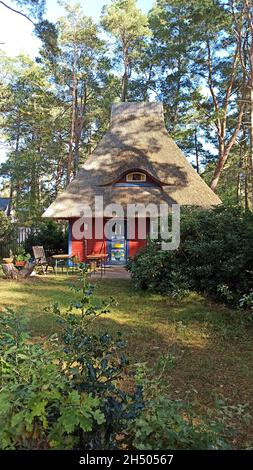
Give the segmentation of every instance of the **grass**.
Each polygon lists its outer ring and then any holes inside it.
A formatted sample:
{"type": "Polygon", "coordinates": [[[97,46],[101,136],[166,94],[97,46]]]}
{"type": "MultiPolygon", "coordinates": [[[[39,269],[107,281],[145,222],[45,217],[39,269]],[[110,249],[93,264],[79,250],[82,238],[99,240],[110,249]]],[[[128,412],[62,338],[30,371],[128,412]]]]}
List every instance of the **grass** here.
{"type": "MultiPolygon", "coordinates": [[[[236,407],[234,413],[239,413],[240,405],[245,404],[252,409],[253,369],[253,328],[241,321],[243,313],[230,310],[193,293],[183,300],[177,301],[154,293],[135,291],[129,280],[97,280],[95,294],[98,299],[105,299],[112,295],[117,300],[117,304],[108,315],[101,317],[95,328],[112,332],[122,331],[127,342],[127,352],[133,364],[143,362],[153,365],[160,355],[172,352],[175,357],[175,367],[168,372],[168,380],[171,385],[172,394],[176,397],[184,398],[190,390],[194,390],[203,411],[207,407],[215,408],[217,397],[226,397],[228,404],[236,407]]],[[[29,317],[29,328],[33,336],[43,336],[54,332],[57,327],[52,316],[44,311],[45,307],[55,302],[59,302],[65,307],[73,294],[68,288],[71,279],[66,276],[35,277],[25,281],[8,281],[0,278],[0,311],[8,306],[29,317]]],[[[234,448],[253,446],[253,425],[244,423],[243,416],[238,417],[233,418],[237,433],[231,441],[234,448]]]]}

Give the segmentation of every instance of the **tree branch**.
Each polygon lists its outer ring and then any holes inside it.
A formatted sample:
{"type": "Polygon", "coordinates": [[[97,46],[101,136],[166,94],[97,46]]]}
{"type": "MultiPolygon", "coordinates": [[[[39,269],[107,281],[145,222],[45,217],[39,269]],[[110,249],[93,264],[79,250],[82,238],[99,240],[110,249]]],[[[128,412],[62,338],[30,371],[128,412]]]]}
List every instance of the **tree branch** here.
{"type": "Polygon", "coordinates": [[[24,17],[25,18],[35,26],[36,26],[36,23],[24,13],[20,11],[13,8],[5,3],[6,2],[0,1],[0,5],[1,4],[5,7],[11,11],[24,17]]]}
{"type": "Polygon", "coordinates": [[[213,81],[213,69],[211,52],[210,43],[208,39],[207,41],[208,61],[207,60],[208,68],[208,83],[211,94],[213,101],[216,113],[217,114],[216,119],[217,124],[216,124],[219,131],[220,137],[222,133],[222,129],[221,122],[219,116],[220,109],[217,97],[215,93],[213,81]]]}
{"type": "Polygon", "coordinates": [[[235,128],[233,133],[226,146],[225,150],[225,154],[228,155],[235,142],[241,127],[243,117],[245,108],[245,104],[244,101],[241,105],[238,117],[236,128],[235,128]]]}
{"type": "Polygon", "coordinates": [[[225,107],[225,113],[227,117],[228,106],[229,102],[231,96],[234,83],[235,76],[237,68],[237,64],[238,60],[239,48],[237,44],[234,55],[233,62],[231,70],[230,78],[226,92],[225,100],[225,104],[224,109],[225,107]]]}

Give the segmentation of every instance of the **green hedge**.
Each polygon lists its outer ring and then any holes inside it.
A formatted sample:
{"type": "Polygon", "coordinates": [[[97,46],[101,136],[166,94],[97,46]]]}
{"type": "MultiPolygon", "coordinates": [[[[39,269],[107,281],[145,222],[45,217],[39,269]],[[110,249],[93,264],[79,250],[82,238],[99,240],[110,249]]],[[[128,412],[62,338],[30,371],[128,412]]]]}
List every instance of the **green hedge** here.
{"type": "Polygon", "coordinates": [[[43,246],[47,254],[58,253],[60,250],[64,252],[68,252],[68,232],[64,233],[62,226],[57,223],[53,221],[49,220],[42,223],[36,232],[31,233],[27,238],[25,242],[25,249],[28,253],[32,254],[32,246],[43,246]]]}
{"type": "Polygon", "coordinates": [[[181,240],[180,247],[175,251],[161,251],[157,244],[150,241],[145,249],[140,252],[129,264],[129,269],[136,287],[144,289],[150,289],[164,293],[177,293],[186,289],[191,289],[233,302],[237,302],[245,293],[249,293],[253,288],[253,216],[250,212],[245,213],[238,208],[223,207],[207,211],[201,211],[195,208],[191,209],[183,209],[181,215],[181,240]]]}

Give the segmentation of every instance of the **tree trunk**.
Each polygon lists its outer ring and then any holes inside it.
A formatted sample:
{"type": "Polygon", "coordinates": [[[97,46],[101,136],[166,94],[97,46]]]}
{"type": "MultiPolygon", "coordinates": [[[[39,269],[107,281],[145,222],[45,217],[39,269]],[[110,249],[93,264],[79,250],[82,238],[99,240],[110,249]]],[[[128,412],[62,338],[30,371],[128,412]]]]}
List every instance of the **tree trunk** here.
{"type": "Polygon", "coordinates": [[[227,159],[227,155],[225,153],[225,148],[224,141],[220,141],[219,144],[219,157],[216,166],[214,174],[210,185],[211,189],[215,192],[216,189],[221,175],[222,171],[227,159]]]}
{"type": "MultiPolygon", "coordinates": [[[[226,136],[228,129],[227,120],[228,122],[229,106],[234,87],[235,79],[239,61],[239,45],[236,46],[233,56],[233,61],[231,65],[231,69],[229,73],[226,90],[225,97],[222,104],[220,104],[215,86],[214,73],[215,68],[214,66],[210,41],[208,38],[207,43],[207,48],[208,58],[207,62],[208,70],[208,82],[209,88],[212,98],[214,110],[216,115],[215,122],[219,143],[219,156],[211,183],[211,188],[214,192],[217,187],[222,171],[233,147],[235,145],[238,134],[241,128],[243,116],[244,115],[245,103],[241,103],[238,107],[238,115],[236,125],[229,139],[226,136]]],[[[243,82],[242,90],[242,94],[244,97],[244,84],[243,82]]]]}
{"type": "Polygon", "coordinates": [[[76,106],[75,119],[76,123],[75,128],[75,141],[74,162],[74,175],[75,177],[77,173],[79,168],[80,158],[80,143],[82,135],[83,130],[86,111],[87,103],[87,87],[85,82],[82,88],[82,93],[80,99],[80,106],[78,106],[77,92],[76,95],[76,106]]]}
{"type": "Polygon", "coordinates": [[[72,74],[72,103],[71,122],[70,131],[69,148],[67,166],[67,181],[68,185],[71,179],[73,167],[73,153],[74,155],[73,149],[75,137],[76,115],[77,90],[77,84],[76,69],[77,57],[76,48],[74,51],[73,67],[72,74]]]}
{"type": "Polygon", "coordinates": [[[240,61],[243,74],[243,80],[244,94],[243,98],[246,108],[246,117],[249,108],[249,130],[248,134],[249,142],[249,168],[250,172],[247,176],[247,180],[251,180],[251,206],[253,206],[253,15],[252,0],[244,0],[237,5],[236,0],[231,0],[233,18],[236,34],[239,52],[240,61]]]}
{"type": "Polygon", "coordinates": [[[10,184],[10,189],[9,196],[10,200],[7,210],[6,214],[9,218],[10,217],[12,209],[12,205],[13,193],[13,182],[11,177],[10,184]]]}
{"type": "Polygon", "coordinates": [[[236,141],[239,132],[241,128],[244,114],[245,106],[245,102],[243,102],[240,107],[239,114],[237,120],[237,124],[228,142],[225,145],[225,133],[224,128],[221,136],[219,136],[220,143],[219,144],[219,157],[216,166],[212,181],[210,187],[215,192],[223,169],[229,156],[230,152],[236,141]]]}
{"type": "Polygon", "coordinates": [[[148,101],[148,93],[149,87],[151,83],[152,77],[153,68],[153,64],[150,64],[149,73],[147,80],[145,84],[143,95],[143,101],[146,102],[148,101]]]}
{"type": "MultiPolygon", "coordinates": [[[[244,147],[244,141],[240,141],[240,152],[238,168],[237,182],[236,189],[236,200],[238,205],[241,204],[242,196],[242,173],[244,173],[244,178],[245,176],[244,182],[244,186],[245,194],[248,187],[248,181],[246,181],[247,177],[247,172],[245,171],[244,158],[244,151],[243,153],[244,147]]],[[[246,203],[246,198],[245,200],[245,205],[246,203]]]]}
{"type": "Polygon", "coordinates": [[[127,101],[128,87],[128,76],[127,72],[125,72],[122,78],[122,83],[121,96],[121,100],[122,102],[126,102],[127,101]]]}
{"type": "Polygon", "coordinates": [[[33,271],[35,267],[35,264],[30,264],[32,263],[28,264],[20,271],[12,264],[2,264],[3,273],[4,273],[7,279],[23,279],[29,277],[33,271]]]}
{"type": "MultiPolygon", "coordinates": [[[[251,178],[252,182],[253,180],[253,69],[252,71],[252,77],[250,83],[250,127],[249,131],[250,135],[250,150],[249,148],[250,154],[250,160],[251,178]]],[[[252,206],[253,204],[253,183],[252,186],[252,196],[251,194],[252,200],[252,206]]]]}
{"type": "MultiPolygon", "coordinates": [[[[14,184],[14,180],[12,175],[11,174],[10,185],[10,192],[9,196],[10,198],[10,202],[7,213],[7,216],[10,216],[12,210],[13,204],[14,188],[15,190],[14,184]]],[[[17,159],[17,154],[19,150],[20,136],[20,131],[21,121],[20,114],[18,115],[17,128],[16,134],[15,153],[17,159]]],[[[16,193],[16,205],[18,208],[18,199],[20,184],[17,180],[16,185],[18,189],[16,193]]]]}
{"type": "Polygon", "coordinates": [[[195,144],[195,148],[196,164],[196,169],[198,174],[200,173],[199,160],[199,155],[198,142],[197,127],[195,127],[194,136],[195,144]]]}
{"type": "Polygon", "coordinates": [[[244,194],[245,202],[244,200],[245,204],[245,210],[248,210],[249,208],[249,198],[248,181],[248,176],[246,172],[245,177],[245,184],[244,182],[245,190],[245,196],[244,194]]]}
{"type": "Polygon", "coordinates": [[[123,37],[123,51],[124,69],[124,73],[122,79],[121,97],[121,101],[124,102],[128,101],[127,100],[128,94],[128,86],[130,73],[129,72],[130,63],[129,52],[127,44],[126,45],[125,41],[123,37]]]}

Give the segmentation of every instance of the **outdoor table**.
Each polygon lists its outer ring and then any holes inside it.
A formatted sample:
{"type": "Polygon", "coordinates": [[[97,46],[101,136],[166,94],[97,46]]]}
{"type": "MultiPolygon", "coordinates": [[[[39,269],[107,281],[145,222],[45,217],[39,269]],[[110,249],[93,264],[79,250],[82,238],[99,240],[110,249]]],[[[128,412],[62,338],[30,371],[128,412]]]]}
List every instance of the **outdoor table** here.
{"type": "MultiPolygon", "coordinates": [[[[60,254],[56,255],[53,255],[52,257],[55,261],[55,270],[57,275],[57,272],[58,264],[62,262],[66,263],[66,260],[69,260],[73,258],[73,255],[65,254],[60,254]]],[[[68,266],[67,268],[67,273],[68,271],[68,266]]]]}
{"type": "MultiPolygon", "coordinates": [[[[96,263],[98,261],[100,261],[101,265],[101,276],[103,275],[103,271],[105,271],[105,261],[107,260],[108,256],[108,254],[89,254],[91,255],[87,255],[86,258],[89,261],[94,261],[96,263]]],[[[95,272],[95,267],[94,270],[93,272],[95,272]]]]}

